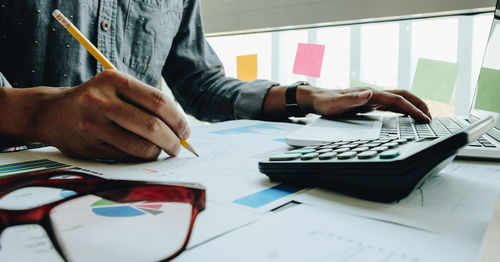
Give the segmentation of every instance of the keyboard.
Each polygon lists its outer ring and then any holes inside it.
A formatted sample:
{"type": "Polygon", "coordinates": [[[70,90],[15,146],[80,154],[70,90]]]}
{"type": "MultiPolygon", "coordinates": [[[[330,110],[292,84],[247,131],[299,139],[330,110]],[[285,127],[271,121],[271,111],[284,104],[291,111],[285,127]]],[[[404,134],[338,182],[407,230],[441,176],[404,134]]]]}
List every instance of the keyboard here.
{"type": "MultiPolygon", "coordinates": [[[[410,116],[400,116],[398,117],[390,117],[384,118],[380,134],[380,138],[387,138],[396,137],[408,140],[413,140],[423,138],[437,138],[451,134],[471,124],[468,122],[464,123],[453,117],[440,116],[436,117],[429,123],[416,123],[410,116]]],[[[469,146],[478,147],[484,147],[495,148],[497,147],[482,135],[479,139],[469,144],[469,146]]]]}
{"type": "Polygon", "coordinates": [[[491,116],[465,126],[461,126],[456,123],[450,127],[446,127],[447,121],[437,118],[429,124],[419,124],[407,117],[399,117],[387,120],[383,126],[381,136],[376,139],[361,139],[345,141],[334,141],[292,149],[277,155],[272,155],[258,163],[259,170],[273,180],[300,186],[318,186],[365,199],[383,202],[389,202],[396,201],[405,197],[428,177],[437,173],[455,157],[459,149],[481,137],[494,125],[495,121],[491,116]]]}

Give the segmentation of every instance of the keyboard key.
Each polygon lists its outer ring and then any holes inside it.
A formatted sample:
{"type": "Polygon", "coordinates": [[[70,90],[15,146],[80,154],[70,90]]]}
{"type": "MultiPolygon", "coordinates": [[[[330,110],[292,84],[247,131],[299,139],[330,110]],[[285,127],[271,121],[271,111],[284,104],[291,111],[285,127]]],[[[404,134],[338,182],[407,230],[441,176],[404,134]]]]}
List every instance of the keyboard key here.
{"type": "Polygon", "coordinates": [[[298,159],[301,155],[302,154],[280,154],[282,155],[271,156],[269,159],[269,161],[289,161],[298,159]]]}
{"type": "Polygon", "coordinates": [[[380,153],[380,158],[383,159],[389,159],[396,158],[400,153],[398,151],[394,150],[390,150],[380,153]]]}
{"type": "Polygon", "coordinates": [[[328,160],[336,157],[337,155],[337,153],[335,152],[331,152],[327,153],[319,155],[319,159],[322,160],[328,160]]]}
{"type": "Polygon", "coordinates": [[[307,153],[309,154],[305,154],[301,155],[301,160],[311,160],[317,158],[319,154],[317,153],[307,153]]]}
{"type": "Polygon", "coordinates": [[[347,144],[349,145],[344,145],[340,146],[340,148],[344,148],[351,149],[356,147],[359,145],[353,144],[347,144]]]}
{"type": "Polygon", "coordinates": [[[285,154],[305,154],[312,153],[316,152],[316,150],[311,148],[299,148],[301,149],[297,149],[286,152],[285,154]]]}
{"type": "Polygon", "coordinates": [[[337,158],[341,160],[344,160],[356,157],[357,155],[357,153],[352,151],[348,151],[350,152],[345,152],[338,155],[337,158]]]}
{"type": "Polygon", "coordinates": [[[497,146],[493,144],[484,144],[485,147],[492,148],[496,148],[497,146]]]}
{"type": "Polygon", "coordinates": [[[481,147],[482,145],[478,142],[476,141],[471,143],[470,142],[469,146],[476,147],[481,147]]]}
{"type": "Polygon", "coordinates": [[[374,157],[378,154],[377,153],[376,151],[364,151],[366,152],[362,152],[358,154],[358,158],[361,159],[369,159],[374,157]]]}

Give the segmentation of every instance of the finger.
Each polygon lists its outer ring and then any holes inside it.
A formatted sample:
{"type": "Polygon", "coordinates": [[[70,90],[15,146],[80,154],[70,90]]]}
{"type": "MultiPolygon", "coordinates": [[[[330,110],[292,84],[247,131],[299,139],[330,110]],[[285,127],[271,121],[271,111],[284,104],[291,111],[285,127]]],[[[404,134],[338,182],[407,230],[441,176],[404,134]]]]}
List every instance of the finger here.
{"type": "Polygon", "coordinates": [[[373,94],[372,90],[367,90],[360,92],[352,92],[339,95],[341,96],[336,97],[335,101],[330,103],[331,108],[330,111],[331,114],[341,114],[359,107],[364,106],[369,102],[373,94]]]}
{"type": "Polygon", "coordinates": [[[57,147],[63,154],[76,159],[93,160],[105,160],[124,161],[128,162],[133,161],[138,159],[108,144],[101,142],[96,142],[95,146],[90,143],[81,146],[81,149],[77,152],[69,148],[57,147]]]}
{"type": "Polygon", "coordinates": [[[138,106],[154,114],[169,126],[176,136],[182,138],[188,138],[190,133],[190,129],[187,121],[184,116],[176,107],[176,105],[161,92],[146,84],[130,76],[115,70],[105,70],[102,74],[106,72],[111,76],[107,76],[113,86],[117,86],[117,92],[121,98],[138,106]]]}
{"type": "Polygon", "coordinates": [[[134,106],[127,103],[123,103],[116,109],[107,111],[106,115],[108,118],[119,126],[145,139],[163,149],[168,154],[172,156],[177,155],[180,149],[180,141],[177,135],[172,131],[168,125],[157,117],[134,106]]]}
{"type": "Polygon", "coordinates": [[[410,115],[416,119],[421,121],[428,122],[430,121],[430,118],[418,108],[407,100],[403,96],[391,93],[392,92],[384,92],[376,91],[372,97],[370,103],[374,103],[379,105],[383,107],[389,108],[391,111],[398,112],[410,115]]]}
{"type": "Polygon", "coordinates": [[[420,109],[423,112],[430,118],[432,119],[431,113],[430,112],[425,102],[412,93],[406,90],[390,90],[386,92],[389,92],[400,95],[407,99],[410,102],[420,109]]]}

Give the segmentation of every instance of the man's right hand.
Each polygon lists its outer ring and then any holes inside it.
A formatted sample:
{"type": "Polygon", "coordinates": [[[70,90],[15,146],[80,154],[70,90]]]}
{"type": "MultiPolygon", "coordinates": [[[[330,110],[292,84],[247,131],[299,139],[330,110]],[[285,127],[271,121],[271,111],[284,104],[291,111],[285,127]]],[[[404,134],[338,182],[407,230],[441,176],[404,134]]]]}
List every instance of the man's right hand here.
{"type": "Polygon", "coordinates": [[[175,104],[159,91],[148,85],[124,73],[114,70],[105,70],[88,81],[78,86],[71,88],[62,88],[51,91],[53,95],[49,96],[48,101],[40,107],[37,127],[40,136],[39,141],[56,147],[63,153],[72,157],[88,159],[109,159],[120,160],[143,159],[149,160],[156,159],[162,150],[172,156],[177,155],[180,149],[180,138],[189,138],[190,130],[186,119],[177,109],[175,104]]]}

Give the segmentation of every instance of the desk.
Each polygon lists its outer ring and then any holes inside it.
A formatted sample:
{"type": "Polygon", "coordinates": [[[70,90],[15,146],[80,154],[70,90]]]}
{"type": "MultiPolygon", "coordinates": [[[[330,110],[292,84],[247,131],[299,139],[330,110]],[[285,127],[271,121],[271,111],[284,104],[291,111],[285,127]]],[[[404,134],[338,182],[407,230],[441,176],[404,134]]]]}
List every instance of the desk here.
{"type": "MultiPolygon", "coordinates": [[[[118,179],[195,182],[203,184],[207,189],[207,208],[197,219],[193,235],[186,251],[178,257],[176,261],[232,260],[247,261],[472,261],[477,257],[481,240],[492,214],[497,196],[500,191],[500,169],[496,164],[461,162],[454,162],[437,177],[429,181],[424,187],[398,203],[383,204],[360,200],[316,189],[300,188],[284,192],[277,183],[270,182],[266,176],[258,172],[257,162],[270,154],[286,151],[285,136],[300,126],[296,124],[238,120],[193,128],[190,141],[200,154],[199,160],[184,150],[177,158],[169,158],[164,154],[157,161],[137,164],[108,164],[74,160],[68,158],[51,148],[2,155],[1,163],[11,163],[36,159],[46,159],[60,163],[92,170],[107,178],[118,179]],[[302,204],[283,205],[293,200],[302,204]],[[263,194],[270,194],[263,198],[258,198],[263,194]]],[[[0,261],[7,258],[43,260],[41,254],[22,245],[15,247],[12,238],[1,237],[0,261]]],[[[45,253],[47,260],[52,260],[48,248],[45,253]]],[[[17,236],[18,245],[22,238],[17,236]]]]}

